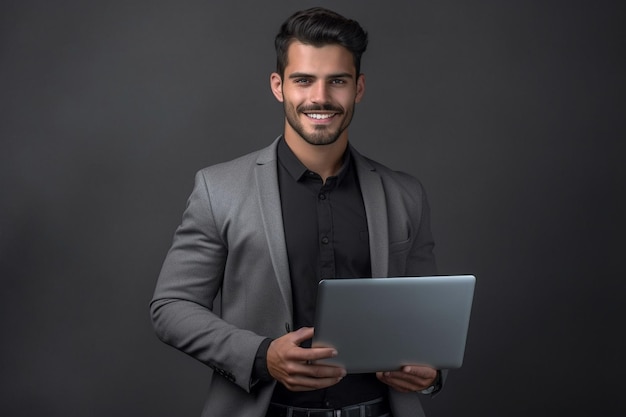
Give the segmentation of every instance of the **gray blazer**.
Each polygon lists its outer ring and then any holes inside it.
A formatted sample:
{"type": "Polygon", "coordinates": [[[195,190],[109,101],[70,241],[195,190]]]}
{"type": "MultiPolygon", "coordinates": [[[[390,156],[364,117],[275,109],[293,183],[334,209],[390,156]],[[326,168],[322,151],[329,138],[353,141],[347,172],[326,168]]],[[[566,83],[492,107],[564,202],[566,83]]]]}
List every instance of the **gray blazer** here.
{"type": "MultiPolygon", "coordinates": [[[[276,338],[284,335],[286,322],[292,327],[292,307],[291,284],[283,226],[277,174],[276,140],[269,147],[228,162],[205,168],[197,173],[194,188],[160,273],[151,305],[153,325],[160,339],[209,366],[213,371],[202,416],[264,417],[275,383],[251,381],[255,353],[265,337],[276,338]]],[[[352,150],[362,191],[368,225],[373,277],[417,275],[431,275],[436,273],[428,205],[421,183],[409,175],[393,171],[352,150]]],[[[391,389],[390,400],[395,417],[423,416],[419,394],[401,394],[391,389]]]]}

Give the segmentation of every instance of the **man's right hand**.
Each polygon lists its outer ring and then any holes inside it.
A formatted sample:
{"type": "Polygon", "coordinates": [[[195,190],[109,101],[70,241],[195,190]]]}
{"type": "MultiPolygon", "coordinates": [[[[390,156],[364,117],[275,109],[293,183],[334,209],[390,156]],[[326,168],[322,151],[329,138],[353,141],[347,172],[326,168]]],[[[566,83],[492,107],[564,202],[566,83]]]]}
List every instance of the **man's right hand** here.
{"type": "Polygon", "coordinates": [[[346,374],[346,370],[338,366],[318,364],[314,361],[330,358],[338,354],[334,348],[301,348],[299,344],[313,337],[314,329],[305,327],[287,334],[271,342],[267,354],[267,365],[270,375],[291,391],[307,391],[326,388],[339,382],[346,374]]]}

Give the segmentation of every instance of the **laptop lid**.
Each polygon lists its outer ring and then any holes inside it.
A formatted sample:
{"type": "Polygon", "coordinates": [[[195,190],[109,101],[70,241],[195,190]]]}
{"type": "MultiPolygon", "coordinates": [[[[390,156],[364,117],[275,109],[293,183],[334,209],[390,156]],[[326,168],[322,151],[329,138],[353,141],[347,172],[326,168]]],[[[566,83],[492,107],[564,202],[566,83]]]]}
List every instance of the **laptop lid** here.
{"type": "Polygon", "coordinates": [[[312,346],[331,346],[337,349],[338,356],[324,362],[342,365],[350,373],[359,373],[396,370],[406,364],[423,364],[439,369],[450,369],[462,367],[476,277],[471,275],[420,277],[339,279],[323,280],[319,283],[314,336],[312,346]]]}

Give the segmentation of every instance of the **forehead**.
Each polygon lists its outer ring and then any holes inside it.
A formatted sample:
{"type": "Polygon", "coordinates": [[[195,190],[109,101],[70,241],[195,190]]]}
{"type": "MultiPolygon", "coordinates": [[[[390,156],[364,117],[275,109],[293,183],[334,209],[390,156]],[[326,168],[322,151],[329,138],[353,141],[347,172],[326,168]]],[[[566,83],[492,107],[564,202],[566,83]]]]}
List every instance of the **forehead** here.
{"type": "Polygon", "coordinates": [[[285,68],[285,75],[296,72],[309,73],[313,75],[317,75],[341,73],[346,73],[355,74],[356,70],[352,53],[344,47],[336,44],[326,45],[319,47],[295,41],[290,44],[287,53],[287,65],[285,68]]]}

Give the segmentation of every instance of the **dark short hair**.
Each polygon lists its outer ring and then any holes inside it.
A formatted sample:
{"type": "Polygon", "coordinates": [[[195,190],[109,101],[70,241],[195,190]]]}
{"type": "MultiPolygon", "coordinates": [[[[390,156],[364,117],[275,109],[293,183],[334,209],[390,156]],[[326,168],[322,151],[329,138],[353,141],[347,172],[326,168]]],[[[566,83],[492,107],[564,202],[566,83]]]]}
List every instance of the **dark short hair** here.
{"type": "Polygon", "coordinates": [[[346,18],[330,10],[320,7],[316,7],[294,13],[283,23],[275,39],[275,46],[277,57],[277,71],[282,77],[287,64],[287,51],[293,41],[298,41],[304,44],[320,47],[326,45],[336,44],[344,47],[352,53],[357,76],[360,74],[361,58],[367,47],[368,41],[368,34],[357,21],[346,18]]]}

